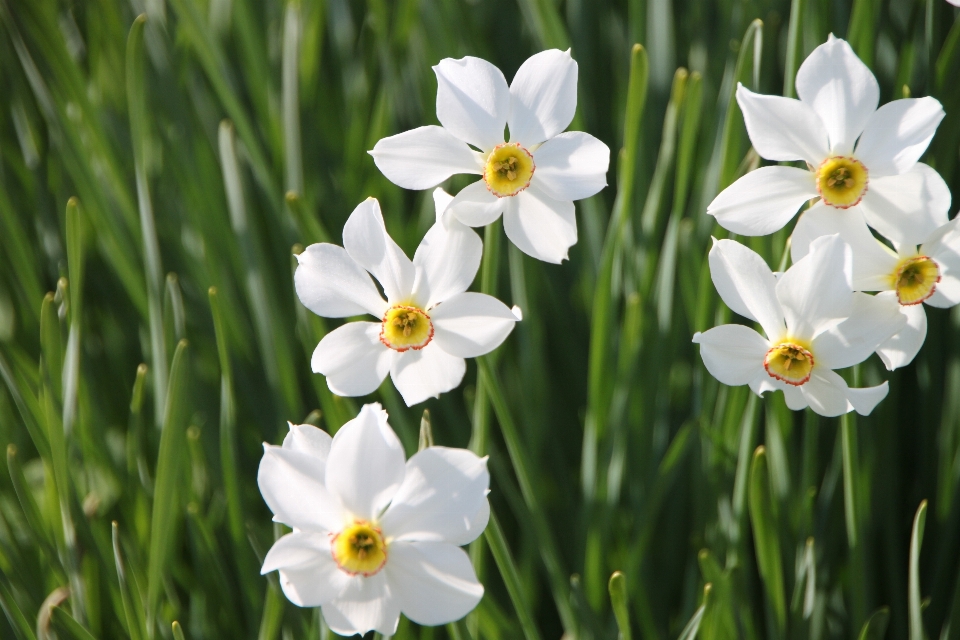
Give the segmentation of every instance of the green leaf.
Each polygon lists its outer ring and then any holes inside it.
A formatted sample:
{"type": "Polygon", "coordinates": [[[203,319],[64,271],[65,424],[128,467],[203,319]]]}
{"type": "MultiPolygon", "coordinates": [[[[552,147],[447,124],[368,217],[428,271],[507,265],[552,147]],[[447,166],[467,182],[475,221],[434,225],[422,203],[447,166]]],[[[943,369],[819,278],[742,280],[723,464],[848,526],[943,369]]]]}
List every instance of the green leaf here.
{"type": "Polygon", "coordinates": [[[610,595],[611,603],[618,629],[618,640],[632,640],[632,634],[630,621],[626,579],[623,573],[616,571],[611,576],[608,583],[608,590],[610,595]]]}
{"type": "Polygon", "coordinates": [[[187,455],[186,436],[188,408],[189,373],[187,359],[187,340],[181,340],[177,347],[170,371],[167,401],[163,410],[164,420],[161,433],[152,512],[148,567],[147,630],[151,637],[155,631],[163,578],[168,567],[168,559],[173,548],[177,527],[182,517],[183,473],[186,468],[187,455]]]}
{"type": "Polygon", "coordinates": [[[131,640],[142,640],[148,636],[145,627],[145,623],[141,600],[139,596],[129,583],[121,549],[118,523],[113,520],[111,528],[111,538],[114,561],[118,577],[126,631],[131,640]]]}
{"type": "Polygon", "coordinates": [[[429,409],[425,409],[422,415],[420,425],[418,451],[434,446],[434,442],[429,409]]]}
{"type": "Polygon", "coordinates": [[[927,501],[923,499],[918,508],[913,523],[910,542],[909,561],[908,607],[909,621],[909,640],[925,640],[926,636],[923,626],[919,571],[919,559],[924,533],[927,509],[927,501]]]}
{"type": "Polygon", "coordinates": [[[175,640],[185,640],[184,634],[180,624],[178,621],[172,621],[172,632],[175,640]]]}
{"type": "Polygon", "coordinates": [[[750,471],[749,508],[754,537],[756,556],[761,577],[781,638],[786,631],[786,610],[781,551],[777,523],[766,454],[764,447],[760,445],[755,451],[750,471]]]}
{"type": "Polygon", "coordinates": [[[66,611],[58,606],[55,606],[51,608],[53,625],[66,637],[75,640],[97,640],[93,635],[66,611]]]}
{"type": "Polygon", "coordinates": [[[491,510],[489,522],[485,531],[485,537],[508,592],[523,633],[526,640],[540,640],[540,635],[528,604],[525,599],[519,572],[501,528],[494,512],[491,510]]]}
{"type": "Polygon", "coordinates": [[[865,623],[858,637],[858,640],[882,640],[886,637],[886,633],[890,617],[890,611],[888,607],[881,607],[875,611],[865,623]]]}

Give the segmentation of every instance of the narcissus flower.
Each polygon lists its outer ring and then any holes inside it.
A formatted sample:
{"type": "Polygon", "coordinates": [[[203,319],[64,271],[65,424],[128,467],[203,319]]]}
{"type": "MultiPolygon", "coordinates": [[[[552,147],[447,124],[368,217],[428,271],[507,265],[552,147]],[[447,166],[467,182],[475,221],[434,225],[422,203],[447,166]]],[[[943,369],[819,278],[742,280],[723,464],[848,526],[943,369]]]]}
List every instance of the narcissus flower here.
{"type": "Polygon", "coordinates": [[[262,574],[278,570],[282,589],[293,604],[306,607],[320,606],[327,625],[341,635],[363,634],[372,629],[389,636],[395,632],[401,612],[419,625],[438,625],[460,619],[477,605],[484,591],[462,546],[472,541],[483,531],[489,518],[488,489],[489,479],[485,460],[466,450],[429,446],[405,461],[403,449],[379,404],[367,404],[355,419],[343,425],[333,438],[311,425],[292,425],[281,447],[265,444],[258,474],[258,486],[276,521],[290,526],[294,531],[277,540],[264,559],[262,574]]]}
{"type": "Polygon", "coordinates": [[[721,192],[707,209],[725,229],[744,235],[767,235],[783,227],[809,199],[819,198],[810,211],[825,208],[834,216],[859,216],[884,236],[896,241],[916,244],[946,222],[951,194],[942,178],[930,167],[917,161],[929,144],[945,112],[937,100],[929,97],[895,100],[878,109],[879,91],[877,80],[844,40],[832,37],[814,50],[799,68],[795,82],[799,100],[756,94],[738,85],[737,96],[751,142],[759,155],[770,161],[805,161],[807,169],[772,165],[748,173],[721,192]]]}
{"type": "Polygon", "coordinates": [[[861,220],[837,218],[822,212],[817,214],[816,224],[797,226],[792,238],[792,257],[796,260],[806,255],[813,240],[808,233],[813,230],[837,233],[851,246],[853,260],[852,285],[856,291],[879,291],[875,298],[900,311],[908,320],[905,327],[880,345],[877,352],[889,371],[904,366],[913,360],[924,342],[927,330],[927,321],[923,303],[942,308],[954,306],[960,302],[960,219],[955,219],[943,225],[927,237],[919,247],[915,244],[896,245],[896,252],[875,238],[861,220]]]}
{"type": "MultiPolygon", "coordinates": [[[[312,371],[325,375],[330,390],[341,396],[360,396],[375,392],[388,373],[409,407],[458,386],[465,372],[465,359],[487,354],[503,342],[519,318],[519,310],[512,311],[493,296],[466,291],[475,277],[481,260],[482,242],[474,231],[455,221],[445,225],[438,220],[427,233],[411,261],[387,233],[377,200],[369,198],[355,209],[343,228],[343,247],[324,243],[310,245],[299,255],[294,284],[300,301],[310,310],[323,317],[348,317],[368,313],[379,319],[375,322],[350,322],[325,335],[312,355],[312,371]],[[370,275],[378,280],[387,299],[383,300],[370,275]]],[[[439,213],[449,201],[450,196],[439,189],[434,195],[439,213]]]]}
{"type": "Polygon", "coordinates": [[[577,242],[574,201],[594,195],[605,186],[609,159],[609,147],[585,132],[564,132],[574,117],[577,101],[578,66],[568,52],[552,49],[534,55],[522,64],[509,87],[500,69],[480,58],[444,59],[434,69],[438,80],[437,116],[442,126],[425,126],[380,140],[370,152],[385,177],[407,189],[429,189],[459,173],[481,174],[482,179],[460,191],[450,206],[449,213],[468,226],[484,226],[503,216],[505,233],[517,247],[532,257],[557,264],[567,257],[568,248],[577,242]],[[509,139],[505,137],[505,127],[509,127],[509,139]]]}
{"type": "Polygon", "coordinates": [[[743,325],[723,325],[694,335],[693,341],[701,345],[701,356],[708,371],[722,383],[735,386],[747,384],[758,396],[769,390],[782,390],[789,408],[799,410],[809,406],[820,415],[837,416],[853,410],[866,416],[887,393],[887,383],[868,388],[851,388],[834,370],[855,365],[870,356],[880,344],[902,328],[907,320],[898,310],[869,295],[851,291],[851,249],[836,235],[823,237],[812,244],[810,253],[777,278],[759,255],[735,241],[725,240],[715,241],[709,256],[712,279],[722,299],[734,312],[759,323],[765,336],[743,325]]]}

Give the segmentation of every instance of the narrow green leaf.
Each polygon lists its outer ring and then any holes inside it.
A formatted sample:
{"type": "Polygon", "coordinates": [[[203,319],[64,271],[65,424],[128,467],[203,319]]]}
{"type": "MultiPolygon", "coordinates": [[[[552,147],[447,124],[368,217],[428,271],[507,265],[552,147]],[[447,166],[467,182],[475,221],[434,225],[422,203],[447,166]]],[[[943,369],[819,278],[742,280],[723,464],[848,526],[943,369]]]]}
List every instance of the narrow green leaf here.
{"type": "Polygon", "coordinates": [[[909,640],[925,640],[926,636],[923,625],[919,570],[919,558],[923,540],[927,509],[927,501],[923,499],[918,508],[913,523],[910,542],[909,561],[908,607],[909,621],[909,640]]]}
{"type": "Polygon", "coordinates": [[[88,630],[66,611],[58,606],[55,606],[51,608],[53,625],[65,636],[74,640],[98,640],[88,630]]]}
{"type": "Polygon", "coordinates": [[[300,2],[292,0],[288,0],[284,12],[281,76],[284,152],[285,162],[285,191],[302,196],[304,191],[303,169],[302,164],[299,104],[299,70],[298,70],[301,30],[300,2]]]}
{"type": "Polygon", "coordinates": [[[428,409],[425,409],[422,415],[420,426],[419,436],[418,451],[434,446],[434,442],[431,423],[430,413],[428,409]]]}
{"type": "Polygon", "coordinates": [[[525,598],[519,572],[496,516],[491,509],[489,522],[485,530],[484,535],[508,592],[525,638],[529,640],[540,640],[540,635],[535,623],[534,618],[525,598]]]}
{"type": "Polygon", "coordinates": [[[145,622],[140,599],[138,595],[132,588],[127,579],[127,575],[120,544],[118,523],[113,520],[111,528],[111,539],[115,565],[118,577],[126,630],[131,640],[143,640],[147,635],[144,626],[145,622]]]}
{"type": "Polygon", "coordinates": [[[166,333],[171,334],[176,342],[186,338],[186,322],[183,298],[177,274],[170,272],[167,276],[165,282],[164,309],[164,319],[167,326],[166,333]]]}
{"type": "Polygon", "coordinates": [[[182,515],[182,475],[186,467],[187,449],[186,445],[188,380],[187,341],[183,339],[177,346],[170,371],[167,401],[163,410],[164,420],[160,440],[151,523],[148,566],[147,631],[151,638],[155,633],[163,577],[166,572],[169,555],[172,551],[177,527],[182,515]]]}
{"type": "Polygon", "coordinates": [[[38,537],[47,555],[47,560],[55,565],[60,564],[55,550],[56,538],[44,524],[39,507],[29,487],[17,454],[17,447],[13,444],[8,444],[6,454],[7,465],[13,488],[24,514],[27,523],[33,535],[38,537]]]}
{"type": "Polygon", "coordinates": [[[858,637],[858,640],[882,640],[886,637],[886,633],[890,617],[890,611],[888,607],[881,607],[875,611],[865,623],[858,637]]]}
{"type": "Polygon", "coordinates": [[[857,485],[859,474],[859,459],[856,434],[856,418],[848,413],[840,417],[840,423],[842,446],[844,505],[848,543],[851,549],[857,547],[860,521],[858,508],[857,485]]]}
{"type": "Polygon", "coordinates": [[[764,588],[774,613],[776,624],[782,638],[786,627],[786,610],[781,552],[774,504],[765,449],[761,446],[755,450],[750,471],[749,503],[750,516],[753,529],[757,562],[764,588]]]}
{"type": "Polygon", "coordinates": [[[804,20],[804,12],[805,0],[792,0],[787,35],[787,46],[784,73],[784,82],[783,97],[795,98],[795,78],[802,54],[802,27],[804,20]]]}
{"type": "Polygon", "coordinates": [[[161,300],[163,281],[161,260],[148,179],[145,164],[145,149],[149,145],[144,73],[144,28],[147,18],[142,14],[135,19],[128,36],[126,52],[126,84],[132,143],[134,148],[134,171],[137,190],[141,232],[143,239],[144,260],[147,288],[148,311],[154,390],[155,423],[159,428],[165,420],[162,412],[166,402],[168,372],[161,300]]]}
{"type": "Polygon", "coordinates": [[[618,640],[632,640],[632,632],[630,623],[629,608],[626,579],[623,573],[616,571],[611,576],[608,583],[608,590],[610,595],[611,603],[618,629],[618,640]]]}
{"type": "Polygon", "coordinates": [[[172,632],[175,640],[185,640],[184,634],[180,624],[178,621],[172,621],[172,632]]]}
{"type": "Polygon", "coordinates": [[[33,627],[15,600],[10,589],[8,578],[0,572],[0,592],[0,607],[4,612],[19,640],[37,640],[33,627]]]}
{"type": "MultiPolygon", "coordinates": [[[[726,112],[721,137],[719,158],[720,162],[718,190],[722,190],[728,186],[736,179],[743,152],[745,128],[743,122],[743,118],[736,100],[737,83],[747,81],[747,71],[752,69],[751,77],[755,79],[759,78],[760,66],[760,57],[757,53],[762,49],[763,23],[760,19],[754,19],[748,27],[741,42],[730,88],[730,93],[726,100],[726,112]]],[[[794,0],[795,4],[802,0],[794,0]]],[[[755,83],[753,89],[758,89],[755,83]]]]}
{"type": "Polygon", "coordinates": [[[46,370],[45,374],[50,383],[51,389],[58,402],[62,399],[63,361],[64,357],[59,317],[55,296],[51,291],[45,295],[41,305],[40,318],[40,345],[46,370]]]}

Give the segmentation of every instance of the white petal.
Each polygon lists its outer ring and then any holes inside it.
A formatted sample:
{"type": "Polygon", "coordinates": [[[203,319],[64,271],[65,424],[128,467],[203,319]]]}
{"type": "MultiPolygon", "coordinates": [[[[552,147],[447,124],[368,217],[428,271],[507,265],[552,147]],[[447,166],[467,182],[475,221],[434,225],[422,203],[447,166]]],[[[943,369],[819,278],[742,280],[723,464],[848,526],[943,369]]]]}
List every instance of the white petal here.
{"type": "Polygon", "coordinates": [[[527,189],[513,197],[507,198],[503,221],[505,234],[520,250],[534,258],[547,262],[558,264],[568,257],[568,249],[577,242],[577,232],[574,202],[553,199],[531,184],[527,189]]]}
{"type": "Polygon", "coordinates": [[[800,339],[811,339],[850,316],[853,306],[853,295],[851,287],[852,260],[849,246],[837,235],[822,237],[813,242],[809,254],[796,263],[779,278],[776,289],[776,293],[784,312],[788,334],[800,339]]]}
{"type": "Polygon", "coordinates": [[[326,375],[328,386],[333,393],[343,396],[360,396],[369,394],[376,390],[387,375],[393,352],[379,341],[381,323],[363,322],[350,322],[325,335],[311,356],[312,371],[326,375]]]}
{"type": "Polygon", "coordinates": [[[475,277],[480,265],[483,247],[480,237],[470,228],[456,221],[446,224],[438,220],[427,232],[416,251],[413,261],[414,265],[422,269],[422,276],[418,284],[415,296],[428,309],[439,303],[467,290],[475,277]]]}
{"type": "Polygon", "coordinates": [[[820,334],[811,344],[817,367],[821,366],[830,369],[840,369],[855,365],[865,360],[886,340],[903,329],[906,319],[893,291],[875,296],[862,293],[854,293],[854,303],[850,316],[844,321],[820,334]]]}
{"type": "Polygon", "coordinates": [[[579,200],[596,194],[606,186],[606,176],[609,164],[610,151],[606,144],[589,134],[575,131],[562,133],[548,140],[534,152],[535,170],[533,178],[539,189],[558,200],[579,200]]]}
{"type": "Polygon", "coordinates": [[[897,244],[919,245],[948,220],[951,198],[949,189],[941,176],[924,163],[916,163],[912,169],[903,174],[875,179],[871,178],[867,190],[858,208],[862,211],[867,223],[885,237],[897,244]]]}
{"type": "Polygon", "coordinates": [[[888,370],[893,370],[908,365],[915,357],[924,343],[927,331],[927,319],[923,304],[918,304],[905,306],[899,304],[894,293],[890,291],[891,304],[896,306],[901,313],[906,319],[906,323],[900,331],[882,343],[876,351],[888,370]]]}
{"type": "Polygon", "coordinates": [[[551,49],[536,54],[527,59],[518,70],[510,86],[511,108],[508,123],[511,142],[518,142],[525,148],[548,140],[566,129],[574,117],[577,101],[578,66],[567,51],[551,49]]]}
{"type": "Polygon", "coordinates": [[[824,124],[810,106],[798,100],[778,96],[757,94],[738,84],[736,95],[752,145],[760,156],[770,161],[792,161],[803,160],[816,168],[829,154],[829,142],[824,124]]]}
{"type": "Polygon", "coordinates": [[[453,175],[461,173],[482,174],[482,165],[477,154],[464,142],[442,127],[429,125],[381,139],[369,153],[380,170],[390,181],[405,189],[421,190],[433,188],[453,175]]]}
{"type": "Polygon", "coordinates": [[[410,620],[422,625],[440,625],[460,619],[476,607],[483,595],[484,589],[477,579],[469,558],[464,550],[456,546],[440,542],[398,542],[392,544],[390,548],[390,559],[385,569],[401,610],[410,620]]]}
{"type": "Polygon", "coordinates": [[[800,389],[811,409],[818,414],[827,417],[834,417],[848,413],[854,408],[847,398],[849,389],[844,379],[830,369],[815,367],[808,382],[802,385],[800,389]]]}
{"type": "Polygon", "coordinates": [[[302,452],[287,450],[276,446],[264,444],[264,453],[259,466],[257,479],[260,492],[274,516],[274,520],[302,530],[321,532],[337,531],[342,527],[344,516],[343,508],[338,500],[325,486],[325,463],[320,459],[302,452]]]}
{"type": "Polygon", "coordinates": [[[733,386],[748,384],[764,372],[763,359],[770,347],[770,343],[754,330],[741,325],[722,325],[701,333],[696,333],[693,338],[693,342],[699,344],[702,359],[707,369],[716,379],[725,384],[733,386]]]}
{"type": "Polygon", "coordinates": [[[800,99],[812,107],[820,117],[828,132],[833,154],[844,155],[851,153],[855,142],[879,104],[879,87],[875,77],[869,69],[856,55],[847,42],[831,35],[827,42],[817,47],[803,63],[797,72],[796,89],[800,99]]]}
{"type": "Polygon", "coordinates": [[[792,167],[772,166],[751,171],[726,188],[708,206],[707,213],[716,217],[718,223],[727,230],[744,235],[753,236],[768,235],[780,229],[789,222],[805,202],[818,196],[812,172],[792,167]]]}
{"type": "Polygon", "coordinates": [[[343,234],[344,247],[349,255],[366,270],[373,274],[380,283],[389,302],[403,301],[412,294],[416,275],[416,271],[413,264],[387,232],[378,201],[374,198],[368,198],[364,202],[357,206],[344,225],[343,234]]]}
{"type": "Polygon", "coordinates": [[[511,332],[517,320],[513,312],[496,298],[482,293],[465,292],[447,300],[432,310],[431,317],[434,324],[434,339],[443,350],[450,354],[463,358],[473,358],[488,353],[499,346],[511,332]]]}
{"type": "Polygon", "coordinates": [[[877,404],[887,396],[889,389],[888,383],[885,381],[879,385],[873,387],[859,388],[848,388],[847,391],[848,400],[858,414],[866,416],[870,414],[877,404]]]}
{"type": "Polygon", "coordinates": [[[382,316],[387,306],[381,297],[370,275],[339,246],[323,243],[309,245],[297,258],[298,266],[295,272],[295,286],[298,297],[303,305],[318,315],[332,318],[347,317],[368,313],[378,317],[382,316]]]}
{"type": "Polygon", "coordinates": [[[438,83],[436,106],[438,119],[445,129],[458,138],[482,150],[488,150],[504,142],[504,131],[510,108],[510,94],[508,85],[501,71],[490,63],[482,59],[468,56],[460,59],[445,58],[433,67],[438,83]]]}
{"type": "Polygon", "coordinates": [[[857,291],[877,291],[890,289],[889,277],[897,263],[898,257],[875,238],[868,228],[860,211],[856,208],[844,210],[827,206],[819,202],[803,213],[796,224],[791,239],[791,257],[795,263],[806,256],[813,241],[823,236],[837,234],[851,247],[852,257],[852,288],[857,291]]]}
{"type": "Polygon", "coordinates": [[[477,538],[484,528],[476,528],[477,518],[484,509],[489,482],[486,460],[467,450],[433,446],[420,451],[408,460],[403,484],[380,521],[381,528],[391,539],[410,541],[437,541],[460,545],[466,544],[477,538]]]}
{"type": "Polygon", "coordinates": [[[783,392],[785,401],[789,409],[796,411],[806,409],[809,405],[806,398],[800,388],[788,385],[784,385],[783,392]]]}
{"type": "Polygon", "coordinates": [[[337,597],[348,585],[352,578],[338,568],[331,554],[330,539],[326,534],[305,534],[297,531],[280,538],[268,552],[262,572],[266,573],[279,568],[279,582],[284,593],[291,602],[300,607],[317,607],[337,597]]]}
{"type": "Polygon", "coordinates": [[[441,221],[443,215],[449,205],[454,197],[441,188],[439,187],[433,191],[433,196],[435,204],[435,208],[436,220],[437,222],[441,221]]]}
{"type": "Polygon", "coordinates": [[[730,309],[745,317],[758,322],[771,340],[779,339],[785,331],[784,316],[775,292],[777,280],[763,259],[756,253],[738,242],[731,240],[714,241],[708,257],[712,279],[720,296],[730,309]]]}
{"type": "Polygon", "coordinates": [[[485,226],[493,222],[500,217],[509,198],[499,198],[491,193],[484,181],[480,180],[463,188],[449,204],[447,208],[447,214],[453,217],[461,223],[472,227],[485,226]]]}
{"type": "Polygon", "coordinates": [[[904,173],[913,167],[927,148],[945,114],[939,102],[930,96],[916,99],[899,99],[882,106],[871,117],[857,145],[856,156],[868,168],[870,179],[904,173]]]}
{"type": "Polygon", "coordinates": [[[409,350],[400,354],[393,362],[390,373],[394,384],[408,406],[412,406],[433,397],[437,397],[442,393],[449,391],[459,385],[465,373],[466,365],[463,358],[447,353],[440,345],[434,342],[419,351],[409,350]]]}
{"type": "Polygon", "coordinates": [[[405,457],[402,445],[388,423],[387,413],[376,403],[364,405],[356,418],[344,424],[337,432],[333,439],[324,482],[331,493],[337,496],[348,511],[358,519],[375,520],[397,492],[403,480],[405,471],[405,457]]]}
{"type": "Polygon", "coordinates": [[[960,216],[943,225],[920,247],[920,253],[930,257],[936,261],[940,270],[941,280],[936,286],[935,292],[926,302],[934,307],[947,308],[960,303],[960,216]]]}
{"type": "Polygon", "coordinates": [[[289,430],[282,443],[282,448],[311,455],[325,462],[329,455],[332,438],[327,432],[310,424],[296,425],[288,422],[289,430]]]}
{"type": "Polygon", "coordinates": [[[337,598],[322,604],[322,612],[324,620],[331,630],[342,636],[363,635],[372,630],[389,637],[395,633],[399,621],[400,611],[399,600],[388,582],[386,571],[383,570],[369,577],[357,576],[350,580],[337,598]]]}

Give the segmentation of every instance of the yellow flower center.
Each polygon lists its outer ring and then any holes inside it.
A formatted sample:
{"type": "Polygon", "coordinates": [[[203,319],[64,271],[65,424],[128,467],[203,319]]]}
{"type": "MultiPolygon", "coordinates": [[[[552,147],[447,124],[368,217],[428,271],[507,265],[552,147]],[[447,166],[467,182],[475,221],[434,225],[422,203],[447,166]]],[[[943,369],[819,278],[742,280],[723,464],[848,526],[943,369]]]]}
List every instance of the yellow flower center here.
{"type": "Polygon", "coordinates": [[[809,380],[814,364],[813,354],[806,347],[795,342],[785,341],[769,349],[764,359],[764,367],[770,376],[781,381],[794,386],[801,386],[809,380]]]}
{"type": "Polygon", "coordinates": [[[927,256],[914,256],[900,261],[891,276],[891,280],[901,305],[917,305],[932,296],[941,277],[938,264],[927,256]]]}
{"type": "Polygon", "coordinates": [[[518,143],[505,143],[495,147],[490,153],[487,159],[483,174],[483,178],[489,191],[498,197],[513,196],[528,187],[535,170],[534,160],[532,154],[518,143]]]}
{"type": "Polygon", "coordinates": [[[413,306],[397,305],[387,310],[383,318],[380,336],[380,341],[389,348],[402,352],[412,349],[417,350],[424,348],[432,339],[434,332],[433,326],[429,316],[422,310],[413,306]]]}
{"type": "Polygon", "coordinates": [[[852,157],[837,156],[826,159],[820,166],[816,173],[817,189],[825,204],[838,208],[845,209],[858,204],[867,190],[868,180],[868,172],[866,167],[859,161],[852,157]]]}
{"type": "Polygon", "coordinates": [[[350,575],[360,574],[367,577],[374,575],[384,566],[387,560],[387,547],[380,529],[365,521],[358,520],[334,536],[331,541],[331,549],[333,557],[339,568],[350,575]]]}

